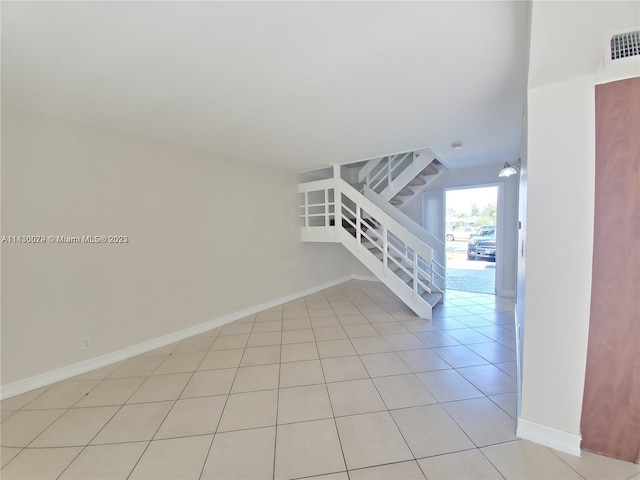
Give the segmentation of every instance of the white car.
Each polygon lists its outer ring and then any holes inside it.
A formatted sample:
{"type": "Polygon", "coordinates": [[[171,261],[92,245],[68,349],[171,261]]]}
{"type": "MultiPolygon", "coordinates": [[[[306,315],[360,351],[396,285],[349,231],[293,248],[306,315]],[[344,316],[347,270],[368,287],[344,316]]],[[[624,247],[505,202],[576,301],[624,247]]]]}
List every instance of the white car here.
{"type": "Polygon", "coordinates": [[[446,240],[449,241],[461,240],[462,241],[468,241],[471,237],[475,235],[477,231],[477,227],[461,227],[455,230],[449,231],[446,234],[446,240]]]}

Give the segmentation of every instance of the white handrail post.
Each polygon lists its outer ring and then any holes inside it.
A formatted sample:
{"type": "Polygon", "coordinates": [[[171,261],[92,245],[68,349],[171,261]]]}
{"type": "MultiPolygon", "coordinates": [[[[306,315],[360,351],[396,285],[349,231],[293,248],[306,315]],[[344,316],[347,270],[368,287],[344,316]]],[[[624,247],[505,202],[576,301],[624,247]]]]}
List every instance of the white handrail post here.
{"type": "Polygon", "coordinates": [[[388,188],[391,184],[392,175],[391,168],[391,157],[389,157],[387,164],[388,167],[387,172],[388,173],[387,186],[388,188]]]}
{"type": "Polygon", "coordinates": [[[356,204],[356,249],[359,250],[361,249],[361,208],[359,204],[356,204]]]}
{"type": "Polygon", "coordinates": [[[325,218],[325,228],[328,235],[330,231],[329,210],[329,193],[330,189],[327,187],[324,191],[324,198],[325,206],[324,204],[325,218]]]}
{"type": "Polygon", "coordinates": [[[383,225],[383,259],[383,271],[385,275],[388,274],[388,246],[387,229],[386,225],[383,225]]]}
{"type": "Polygon", "coordinates": [[[414,248],[413,255],[413,289],[414,301],[417,301],[418,293],[418,255],[416,250],[414,248]]]}
{"type": "Polygon", "coordinates": [[[339,164],[333,164],[333,173],[334,205],[334,209],[335,227],[337,228],[338,240],[340,237],[343,224],[342,219],[342,198],[340,186],[341,172],[341,168],[339,164]]]}

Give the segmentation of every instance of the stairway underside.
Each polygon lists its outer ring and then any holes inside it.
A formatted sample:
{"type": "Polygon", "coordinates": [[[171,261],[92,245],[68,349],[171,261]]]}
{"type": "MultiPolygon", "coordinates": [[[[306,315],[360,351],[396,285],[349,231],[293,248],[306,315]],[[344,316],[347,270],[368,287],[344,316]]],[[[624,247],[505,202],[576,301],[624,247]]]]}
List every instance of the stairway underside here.
{"type": "MultiPolygon", "coordinates": [[[[382,261],[383,254],[379,248],[373,246],[367,241],[359,243],[353,233],[343,227],[331,226],[327,227],[316,227],[302,228],[302,241],[340,243],[359,259],[375,276],[387,286],[415,313],[422,318],[432,319],[432,309],[443,300],[443,293],[435,290],[428,291],[418,285],[414,288],[407,272],[401,270],[397,265],[395,271],[385,266],[382,261]]],[[[394,257],[396,261],[400,263],[401,257],[394,257]]]]}

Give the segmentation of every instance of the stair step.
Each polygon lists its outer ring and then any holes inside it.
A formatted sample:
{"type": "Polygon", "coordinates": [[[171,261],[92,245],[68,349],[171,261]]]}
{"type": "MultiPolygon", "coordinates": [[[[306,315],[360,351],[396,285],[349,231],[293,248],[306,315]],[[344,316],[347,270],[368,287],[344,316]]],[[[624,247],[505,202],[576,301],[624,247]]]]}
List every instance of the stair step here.
{"type": "MultiPolygon", "coordinates": [[[[368,225],[363,221],[360,226],[363,232],[367,232],[368,235],[375,240],[379,238],[371,234],[376,232],[372,227],[368,225]]],[[[355,237],[356,235],[356,227],[352,227],[350,223],[344,221],[342,226],[343,226],[345,230],[355,237]]],[[[378,222],[372,222],[374,225],[377,224],[379,225],[378,222]]]]}
{"type": "Polygon", "coordinates": [[[402,205],[403,203],[402,201],[394,198],[393,198],[388,202],[395,206],[402,205]]]}
{"type": "Polygon", "coordinates": [[[420,296],[431,306],[432,307],[433,307],[443,299],[443,294],[439,292],[432,292],[430,293],[426,293],[420,296]]]}
{"type": "Polygon", "coordinates": [[[362,244],[370,251],[380,251],[380,248],[377,246],[373,244],[365,245],[364,243],[362,244]]]}
{"type": "Polygon", "coordinates": [[[399,278],[406,284],[411,288],[411,286],[412,276],[403,271],[399,269],[395,271],[395,272],[398,277],[399,278]]]}
{"type": "MultiPolygon", "coordinates": [[[[383,252],[384,251],[380,250],[374,253],[374,254],[378,259],[382,261],[383,257],[383,252]]],[[[388,259],[393,258],[397,261],[399,262],[403,259],[400,257],[393,257],[389,256],[388,259]]],[[[393,263],[391,262],[393,261],[389,260],[389,264],[393,263]]]]}
{"type": "Polygon", "coordinates": [[[380,227],[380,223],[374,219],[372,218],[367,218],[366,220],[371,224],[374,229],[376,229],[380,227]]]}
{"type": "MultiPolygon", "coordinates": [[[[401,274],[407,275],[407,273],[399,266],[394,266],[396,267],[391,270],[395,273],[401,272],[401,274]]],[[[412,268],[403,264],[404,269],[405,269],[410,272],[412,272],[412,268]]]]}
{"type": "Polygon", "coordinates": [[[426,181],[424,180],[419,177],[416,177],[410,181],[408,185],[411,186],[421,186],[426,184],[426,181]]]}
{"type": "Polygon", "coordinates": [[[430,164],[421,171],[421,174],[426,176],[435,175],[439,173],[439,171],[434,167],[430,164]]]}
{"type": "Polygon", "coordinates": [[[395,195],[398,196],[410,196],[414,195],[414,192],[409,189],[405,188],[403,188],[395,195]]]}
{"type": "Polygon", "coordinates": [[[370,238],[374,242],[378,240],[378,238],[375,234],[376,232],[372,230],[365,233],[370,237],[368,238],[363,235],[361,236],[361,240],[363,244],[367,243],[371,243],[372,242],[368,239],[370,238]]]}
{"type": "MultiPolygon", "coordinates": [[[[440,301],[443,297],[442,293],[435,291],[435,287],[433,285],[429,285],[433,292],[426,291],[423,287],[419,285],[418,288],[419,295],[432,307],[440,301]]],[[[398,276],[409,288],[413,288],[412,283],[413,277],[409,275],[404,271],[400,271],[398,276]]],[[[398,268],[394,272],[397,272],[402,269],[398,268]]]]}
{"type": "MultiPolygon", "coordinates": [[[[404,276],[403,280],[407,285],[409,288],[413,288],[412,283],[413,277],[408,275],[407,274],[403,272],[404,273],[403,277],[404,276]]],[[[418,291],[420,295],[427,293],[425,289],[419,285],[418,286],[418,291]]]]}

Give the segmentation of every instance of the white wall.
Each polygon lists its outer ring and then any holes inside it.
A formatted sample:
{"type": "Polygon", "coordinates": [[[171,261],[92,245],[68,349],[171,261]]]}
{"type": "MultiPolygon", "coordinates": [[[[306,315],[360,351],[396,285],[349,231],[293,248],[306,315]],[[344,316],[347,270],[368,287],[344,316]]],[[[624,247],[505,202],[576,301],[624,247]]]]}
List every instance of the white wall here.
{"type": "MultiPolygon", "coordinates": [[[[423,216],[424,202],[422,197],[426,189],[419,194],[408,197],[409,201],[404,205],[402,205],[401,210],[404,213],[417,223],[421,225],[425,228],[428,226],[423,225],[423,216]]],[[[429,231],[437,236],[436,232],[432,230],[429,231]]]]}
{"type": "Polygon", "coordinates": [[[527,265],[524,343],[523,384],[521,419],[557,429],[579,438],[589,319],[592,257],[595,155],[594,148],[595,109],[593,75],[528,90],[528,168],[526,261],[527,265]]]}
{"type": "Polygon", "coordinates": [[[525,112],[522,128],[522,141],[520,151],[521,166],[519,176],[519,186],[518,190],[519,198],[518,212],[519,224],[517,243],[517,257],[516,266],[517,270],[516,279],[516,301],[515,315],[516,323],[516,331],[517,377],[517,416],[520,416],[521,409],[522,389],[522,355],[525,311],[526,297],[525,293],[526,279],[526,261],[524,253],[524,246],[527,241],[527,217],[526,213],[528,184],[528,154],[527,150],[528,142],[528,131],[527,116],[525,112]]]}
{"type": "MultiPolygon", "coordinates": [[[[518,435],[570,453],[580,454],[580,428],[589,321],[592,257],[595,169],[595,119],[594,90],[596,78],[612,80],[620,74],[616,69],[594,75],[602,66],[611,34],[638,25],[640,6],[639,2],[555,2],[533,1],[532,6],[528,92],[526,226],[525,256],[526,272],[521,416],[518,420],[518,435]]],[[[640,75],[640,62],[636,61],[635,73],[640,75]]],[[[629,74],[624,68],[622,79],[629,74]]]]}
{"type": "MultiPolygon", "coordinates": [[[[418,213],[416,216],[425,229],[444,242],[446,233],[445,225],[446,221],[445,202],[445,192],[441,189],[424,191],[422,195],[424,201],[420,202],[412,202],[418,207],[422,206],[422,214],[418,213]]],[[[417,209],[419,213],[421,211],[417,209]]]]}
{"type": "Polygon", "coordinates": [[[503,165],[499,164],[473,168],[453,170],[448,170],[439,174],[432,182],[428,184],[423,195],[416,196],[403,208],[404,212],[420,224],[424,225],[423,214],[424,202],[428,203],[426,208],[443,212],[445,197],[442,192],[446,189],[472,187],[480,185],[497,184],[501,186],[502,201],[498,206],[502,222],[499,232],[502,253],[497,266],[497,283],[496,287],[499,295],[510,296],[515,296],[516,286],[516,280],[518,205],[518,181],[517,176],[506,178],[499,178],[498,173],[503,165]],[[442,202],[441,207],[437,205],[438,201],[442,202]]]}
{"type": "Polygon", "coordinates": [[[221,159],[209,154],[114,131],[109,131],[14,111],[2,111],[2,235],[127,235],[130,243],[119,245],[2,244],[2,380],[3,386],[174,332],[247,308],[356,273],[365,272],[341,245],[302,244],[299,239],[296,173],[261,165],[221,159]],[[91,335],[93,348],[81,352],[79,338],[91,335]]]}

